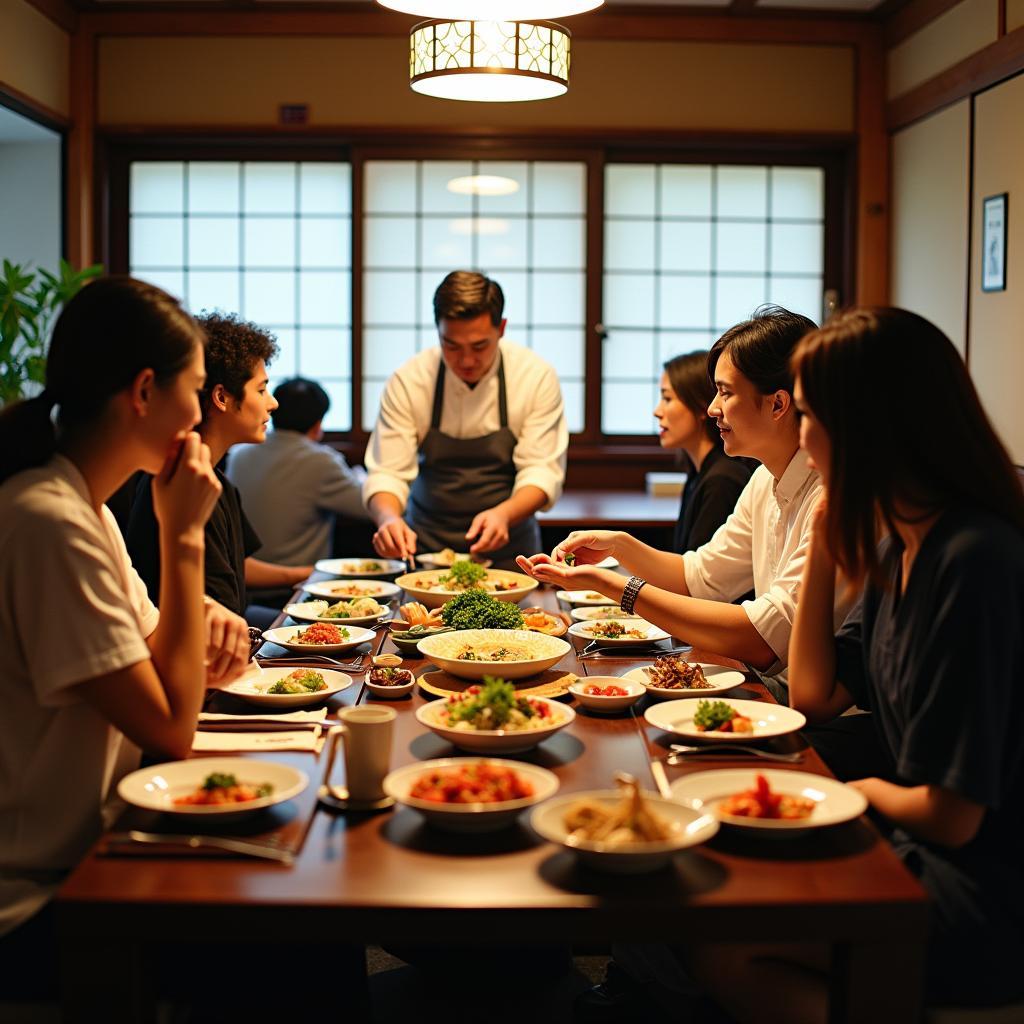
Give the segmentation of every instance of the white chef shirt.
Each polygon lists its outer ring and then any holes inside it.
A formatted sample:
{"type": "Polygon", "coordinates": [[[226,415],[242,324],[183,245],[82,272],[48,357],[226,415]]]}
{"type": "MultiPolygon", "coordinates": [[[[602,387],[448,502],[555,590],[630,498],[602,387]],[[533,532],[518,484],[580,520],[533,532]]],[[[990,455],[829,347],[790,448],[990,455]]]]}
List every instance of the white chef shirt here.
{"type": "MultiPolygon", "coordinates": [[[[682,555],[687,588],[692,597],[729,602],[753,589],[755,597],[741,605],[756,630],[778,658],[765,674],[785,678],[789,645],[803,569],[810,538],[812,512],[824,490],[820,476],[807,465],[807,453],[798,449],[778,482],[764,465],[757,468],[742,492],[733,513],[704,546],[682,555]]],[[[837,631],[857,597],[845,592],[850,588],[838,587],[834,609],[834,626],[837,631]]]]}
{"type": "MultiPolygon", "coordinates": [[[[518,440],[512,456],[516,472],[512,492],[531,484],[547,495],[546,509],[560,497],[565,474],[568,435],[559,383],[554,369],[529,349],[503,338],[499,345],[505,373],[509,429],[518,440]]],[[[418,474],[418,450],[431,425],[435,387],[442,356],[440,345],[432,345],[400,367],[390,378],[382,396],[378,417],[365,454],[368,477],[362,488],[364,504],[377,492],[393,493],[405,508],[412,482],[418,474]]],[[[442,433],[461,439],[480,437],[500,429],[498,363],[498,358],[473,389],[445,366],[444,394],[440,427],[442,433]]]]}
{"type": "Polygon", "coordinates": [[[0,740],[0,934],[5,934],[36,912],[53,893],[61,877],[79,860],[119,807],[109,799],[120,778],[139,763],[139,750],[70,689],[80,682],[133,665],[151,657],[145,638],[155,629],[159,615],[131,563],[114,517],[105,506],[98,517],[91,505],[86,482],[72,462],[57,454],[44,466],[14,475],[0,487],[0,601],[0,740]]]}

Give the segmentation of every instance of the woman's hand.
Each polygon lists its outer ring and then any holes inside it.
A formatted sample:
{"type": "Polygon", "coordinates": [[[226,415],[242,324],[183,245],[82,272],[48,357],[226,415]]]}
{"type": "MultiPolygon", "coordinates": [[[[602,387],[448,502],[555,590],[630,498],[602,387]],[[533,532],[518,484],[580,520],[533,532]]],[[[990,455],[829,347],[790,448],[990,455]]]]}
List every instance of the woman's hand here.
{"type": "Polygon", "coordinates": [[[616,604],[620,601],[626,578],[611,570],[597,568],[591,565],[573,566],[554,561],[551,556],[540,554],[530,557],[518,556],[516,560],[519,567],[527,574],[543,583],[547,583],[571,590],[594,590],[607,597],[616,604]]]}
{"type": "Polygon", "coordinates": [[[216,686],[232,681],[244,671],[249,659],[249,635],[247,621],[210,598],[204,598],[205,609],[207,685],[216,686]]]}
{"type": "Polygon", "coordinates": [[[209,450],[197,432],[188,433],[177,447],[169,454],[161,471],[152,481],[154,512],[159,523],[162,536],[175,539],[184,538],[201,541],[203,529],[221,493],[222,488],[214,473],[209,450]]]}
{"type": "Polygon", "coordinates": [[[589,531],[574,531],[552,550],[552,560],[556,562],[566,562],[567,556],[572,555],[576,565],[593,565],[602,561],[610,556],[615,557],[617,553],[617,544],[621,535],[618,531],[593,530],[589,531]]]}

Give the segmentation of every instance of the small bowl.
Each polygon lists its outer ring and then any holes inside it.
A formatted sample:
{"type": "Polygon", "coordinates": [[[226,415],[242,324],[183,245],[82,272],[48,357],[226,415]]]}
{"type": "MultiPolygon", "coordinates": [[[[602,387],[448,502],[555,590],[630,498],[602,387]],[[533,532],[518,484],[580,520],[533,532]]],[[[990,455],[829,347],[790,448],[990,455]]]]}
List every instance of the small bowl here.
{"type": "Polygon", "coordinates": [[[429,632],[425,632],[418,638],[397,637],[394,633],[407,631],[411,628],[406,621],[394,618],[390,623],[390,639],[403,654],[414,657],[424,657],[419,649],[419,643],[429,637],[452,631],[447,627],[442,626],[434,628],[429,632]]]}
{"type": "Polygon", "coordinates": [[[380,699],[394,699],[405,696],[413,690],[416,680],[412,672],[406,669],[399,670],[408,674],[408,681],[397,685],[390,685],[373,682],[370,677],[374,670],[372,668],[366,675],[365,684],[370,693],[380,699]]]}
{"type": "Polygon", "coordinates": [[[594,676],[580,678],[569,686],[569,692],[589,711],[599,714],[615,714],[626,710],[644,696],[646,689],[642,684],[632,680],[611,676],[594,676]],[[626,696],[608,696],[589,694],[585,692],[587,687],[595,684],[603,687],[614,685],[627,691],[626,696]]]}

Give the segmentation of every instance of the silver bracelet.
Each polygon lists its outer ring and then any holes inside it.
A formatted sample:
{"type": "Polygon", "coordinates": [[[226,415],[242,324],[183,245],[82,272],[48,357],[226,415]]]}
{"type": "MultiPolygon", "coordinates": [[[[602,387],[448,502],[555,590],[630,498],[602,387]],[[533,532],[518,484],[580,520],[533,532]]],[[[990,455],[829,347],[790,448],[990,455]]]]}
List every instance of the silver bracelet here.
{"type": "Polygon", "coordinates": [[[620,603],[620,609],[625,613],[629,614],[633,612],[634,606],[640,591],[646,584],[647,580],[632,575],[625,586],[620,603]]]}

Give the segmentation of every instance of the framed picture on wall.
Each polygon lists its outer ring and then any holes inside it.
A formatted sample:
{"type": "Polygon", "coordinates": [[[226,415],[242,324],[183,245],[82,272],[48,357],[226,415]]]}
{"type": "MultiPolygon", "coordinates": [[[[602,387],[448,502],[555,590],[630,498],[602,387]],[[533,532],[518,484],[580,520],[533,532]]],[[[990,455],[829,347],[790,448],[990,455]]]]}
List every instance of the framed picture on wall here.
{"type": "Polygon", "coordinates": [[[1008,193],[1003,193],[988,197],[983,200],[982,275],[982,291],[987,292],[1006,290],[1007,223],[1008,203],[1008,193]]]}

